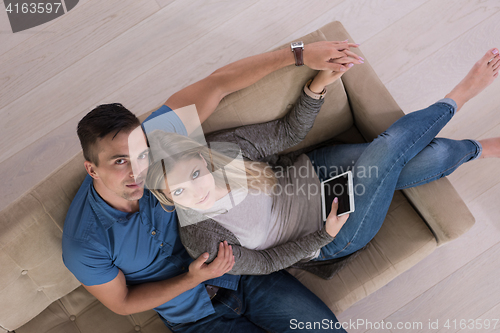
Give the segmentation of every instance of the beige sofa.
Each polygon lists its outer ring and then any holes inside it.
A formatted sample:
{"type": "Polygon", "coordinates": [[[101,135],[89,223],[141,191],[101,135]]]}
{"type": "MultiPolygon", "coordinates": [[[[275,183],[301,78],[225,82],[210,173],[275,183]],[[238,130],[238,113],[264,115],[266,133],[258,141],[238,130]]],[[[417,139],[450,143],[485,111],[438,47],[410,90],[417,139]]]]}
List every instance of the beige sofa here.
{"type": "MultiPolygon", "coordinates": [[[[61,257],[61,237],[65,215],[70,203],[85,175],[83,158],[80,154],[69,161],[21,198],[0,212],[0,332],[14,331],[18,333],[90,333],[135,332],[154,333],[169,332],[153,310],[128,316],[114,314],[88,293],[64,266],[61,257]]],[[[364,297],[380,288],[431,253],[437,247],[461,235],[473,225],[474,218],[448,180],[444,178],[420,187],[396,192],[384,225],[369,247],[330,280],[323,280],[307,272],[294,269],[289,270],[315,293],[337,314],[364,297]]],[[[347,142],[370,141],[404,114],[382,84],[368,62],[353,68],[329,87],[325,103],[309,135],[296,149],[335,137],[347,142]]],[[[316,73],[307,67],[289,66],[266,77],[254,85],[226,97],[215,112],[204,124],[205,132],[247,124],[267,121],[282,116],[298,96],[303,84],[316,73]]],[[[334,22],[300,39],[307,43],[320,40],[352,40],[339,22],[334,22]]]]}

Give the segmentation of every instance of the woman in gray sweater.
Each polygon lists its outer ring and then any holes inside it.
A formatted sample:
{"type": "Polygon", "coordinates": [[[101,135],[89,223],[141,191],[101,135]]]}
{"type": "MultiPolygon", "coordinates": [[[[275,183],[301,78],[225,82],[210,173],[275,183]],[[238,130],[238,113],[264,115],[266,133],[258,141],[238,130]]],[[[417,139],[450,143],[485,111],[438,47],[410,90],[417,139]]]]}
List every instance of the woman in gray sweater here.
{"type": "Polygon", "coordinates": [[[443,99],[427,108],[405,115],[370,143],[327,146],[301,154],[292,159],[276,159],[276,154],[301,142],[311,128],[323,102],[325,87],[344,73],[321,71],[307,84],[297,102],[288,114],[275,121],[216,132],[205,137],[210,148],[178,134],[155,131],[147,136],[155,162],[149,169],[147,184],[166,210],[171,210],[175,204],[179,218],[181,240],[192,257],[197,258],[206,251],[210,254],[207,263],[216,257],[219,243],[225,240],[232,245],[235,263],[229,274],[268,274],[304,261],[323,262],[346,258],[365,246],[376,235],[384,220],[395,190],[421,185],[450,174],[463,163],[481,157],[499,157],[500,138],[481,140],[453,140],[435,137],[466,101],[478,94],[498,76],[500,57],[491,50],[477,62],[466,77],[443,99]],[[325,223],[321,217],[320,182],[336,175],[337,170],[344,170],[353,167],[353,181],[355,188],[362,189],[355,193],[356,212],[337,217],[337,202],[332,202],[332,210],[325,223]],[[375,175],[357,171],[376,169],[375,175]]]}

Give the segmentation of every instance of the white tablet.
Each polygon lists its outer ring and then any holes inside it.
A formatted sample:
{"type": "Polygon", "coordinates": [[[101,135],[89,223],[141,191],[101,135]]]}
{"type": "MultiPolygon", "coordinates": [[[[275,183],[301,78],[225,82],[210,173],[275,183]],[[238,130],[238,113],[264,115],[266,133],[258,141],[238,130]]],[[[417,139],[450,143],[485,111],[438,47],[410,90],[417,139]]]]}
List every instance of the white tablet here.
{"type": "Polygon", "coordinates": [[[352,172],[348,171],[344,173],[331,178],[325,181],[321,182],[322,210],[323,221],[325,221],[331,211],[332,204],[335,197],[338,197],[338,207],[337,216],[339,216],[353,212],[354,212],[354,199],[352,172]]]}

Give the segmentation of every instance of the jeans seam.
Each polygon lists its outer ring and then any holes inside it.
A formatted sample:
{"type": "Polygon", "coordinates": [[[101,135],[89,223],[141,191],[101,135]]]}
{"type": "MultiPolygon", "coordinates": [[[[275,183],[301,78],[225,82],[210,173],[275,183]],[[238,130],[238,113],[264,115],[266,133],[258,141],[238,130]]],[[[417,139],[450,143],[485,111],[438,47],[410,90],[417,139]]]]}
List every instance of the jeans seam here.
{"type": "Polygon", "coordinates": [[[435,104],[443,104],[447,107],[448,107],[449,110],[452,111],[452,116],[455,115],[456,111],[454,106],[448,103],[444,102],[438,102],[435,104]]]}
{"type": "MultiPolygon", "coordinates": [[[[331,255],[334,256],[342,252],[343,251],[351,244],[352,238],[351,241],[350,241],[340,250],[333,254],[331,255]]],[[[356,233],[357,235],[357,232],[356,233]]]]}
{"type": "MultiPolygon", "coordinates": [[[[383,184],[389,175],[392,170],[400,159],[404,156],[406,152],[410,149],[428,132],[444,117],[447,115],[443,114],[437,119],[434,122],[429,128],[417,138],[417,140],[402,153],[392,165],[390,169],[386,174],[386,175],[380,184],[383,184]]],[[[365,215],[360,223],[358,228],[353,236],[344,249],[343,248],[340,252],[344,250],[348,245],[352,243],[357,236],[360,230],[366,221],[367,215],[366,213],[365,215]]],[[[452,117],[454,113],[452,107],[446,103],[442,103],[442,104],[446,104],[448,111],[452,111],[452,117]]],[[[369,210],[373,204],[374,200],[372,200],[368,209],[369,210]]],[[[376,195],[380,188],[380,186],[379,186],[374,196],[376,195]]]]}
{"type": "Polygon", "coordinates": [[[458,165],[462,164],[462,162],[463,160],[471,155],[473,155],[476,153],[469,153],[466,155],[458,162],[454,165],[443,171],[435,174],[417,182],[408,183],[404,185],[401,187],[396,187],[396,190],[400,190],[408,188],[406,187],[408,186],[413,187],[418,186],[420,185],[415,185],[426,181],[439,175],[445,173],[451,169],[455,168],[458,165]]]}
{"type": "Polygon", "coordinates": [[[270,333],[277,333],[277,331],[272,330],[268,328],[262,326],[256,323],[249,318],[245,316],[245,318],[246,318],[256,326],[270,333]]]}
{"type": "Polygon", "coordinates": [[[475,160],[479,158],[482,154],[483,149],[481,144],[476,140],[471,139],[467,139],[470,141],[475,145],[478,151],[477,156],[472,160],[475,160]]]}

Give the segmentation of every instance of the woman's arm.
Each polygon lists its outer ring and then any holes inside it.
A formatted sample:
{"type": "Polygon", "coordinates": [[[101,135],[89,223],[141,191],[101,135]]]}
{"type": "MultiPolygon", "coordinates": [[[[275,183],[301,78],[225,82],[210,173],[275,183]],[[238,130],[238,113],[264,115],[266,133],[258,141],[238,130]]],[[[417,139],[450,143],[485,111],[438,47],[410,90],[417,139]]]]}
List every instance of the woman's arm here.
{"type": "Polygon", "coordinates": [[[266,157],[280,152],[301,142],[313,126],[316,117],[324,101],[310,97],[302,91],[301,95],[290,111],[283,117],[269,122],[244,126],[235,128],[218,131],[207,135],[206,142],[231,142],[237,144],[242,151],[243,156],[254,161],[259,161],[266,157]]]}
{"type": "Polygon", "coordinates": [[[316,117],[325,100],[313,98],[304,92],[308,89],[316,94],[321,94],[325,89],[325,87],[341,77],[346,72],[334,72],[327,70],[318,72],[318,73],[307,88],[303,89],[300,96],[290,111],[282,118],[264,123],[250,125],[218,131],[207,135],[206,142],[231,142],[237,144],[242,151],[243,156],[255,161],[263,160],[266,157],[280,152],[301,142],[312,128],[316,117]]]}
{"type": "Polygon", "coordinates": [[[323,229],[300,238],[265,250],[252,250],[242,247],[234,234],[216,222],[210,219],[205,221],[179,228],[181,240],[186,249],[192,258],[196,258],[206,251],[210,254],[207,263],[217,257],[218,244],[225,240],[232,246],[235,263],[229,274],[238,275],[261,275],[268,274],[289,267],[301,260],[310,256],[316,251],[330,242],[334,239],[323,229]]]}

